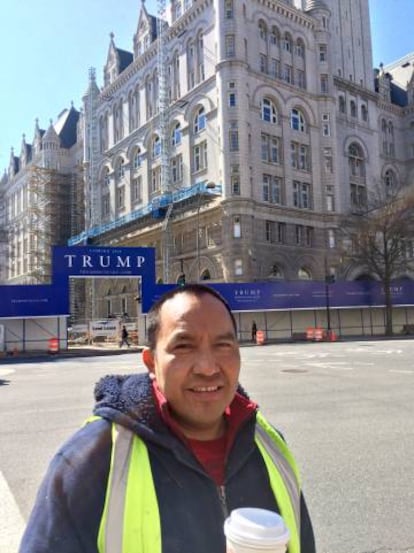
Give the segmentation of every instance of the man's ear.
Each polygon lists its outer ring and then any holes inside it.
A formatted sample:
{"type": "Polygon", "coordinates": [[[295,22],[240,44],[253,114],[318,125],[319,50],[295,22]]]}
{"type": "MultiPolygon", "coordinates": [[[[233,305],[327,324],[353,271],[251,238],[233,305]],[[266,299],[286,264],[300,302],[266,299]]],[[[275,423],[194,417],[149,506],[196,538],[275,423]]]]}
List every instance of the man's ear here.
{"type": "Polygon", "coordinates": [[[153,353],[151,349],[149,348],[144,348],[142,352],[142,359],[149,372],[153,374],[155,370],[155,366],[153,353]]]}

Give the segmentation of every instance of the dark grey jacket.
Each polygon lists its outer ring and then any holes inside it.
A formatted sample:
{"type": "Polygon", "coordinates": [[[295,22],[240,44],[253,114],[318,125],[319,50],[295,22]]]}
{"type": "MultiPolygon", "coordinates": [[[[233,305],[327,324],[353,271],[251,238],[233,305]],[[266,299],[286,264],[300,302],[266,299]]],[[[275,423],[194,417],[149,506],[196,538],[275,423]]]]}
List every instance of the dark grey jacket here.
{"type": "MultiPolygon", "coordinates": [[[[166,426],[159,415],[153,399],[149,375],[140,374],[131,376],[109,376],[99,382],[95,388],[96,405],[93,412],[104,419],[87,424],[64,444],[52,461],[40,489],[21,544],[20,553],[97,553],[97,536],[102,514],[109,470],[111,449],[111,421],[115,421],[137,433],[147,444],[159,506],[162,532],[163,553],[226,553],[223,526],[225,514],[218,489],[215,483],[205,472],[191,452],[166,426]]],[[[279,511],[270,487],[268,475],[261,456],[254,443],[255,415],[238,431],[226,463],[225,494],[227,511],[244,506],[266,508],[279,511]]],[[[302,553],[315,553],[313,532],[303,496],[301,502],[301,535],[302,553]]]]}

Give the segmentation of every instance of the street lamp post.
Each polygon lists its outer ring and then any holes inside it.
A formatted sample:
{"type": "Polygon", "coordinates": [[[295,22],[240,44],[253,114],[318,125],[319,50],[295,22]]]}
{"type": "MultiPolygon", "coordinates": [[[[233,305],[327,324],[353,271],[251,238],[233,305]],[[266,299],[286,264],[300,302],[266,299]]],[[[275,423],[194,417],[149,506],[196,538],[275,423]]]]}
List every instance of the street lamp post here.
{"type": "Polygon", "coordinates": [[[196,246],[197,270],[197,282],[201,281],[200,280],[201,267],[200,244],[200,212],[202,195],[202,191],[211,190],[215,188],[215,183],[211,182],[207,182],[206,184],[200,184],[198,192],[197,217],[197,223],[196,246]]]}

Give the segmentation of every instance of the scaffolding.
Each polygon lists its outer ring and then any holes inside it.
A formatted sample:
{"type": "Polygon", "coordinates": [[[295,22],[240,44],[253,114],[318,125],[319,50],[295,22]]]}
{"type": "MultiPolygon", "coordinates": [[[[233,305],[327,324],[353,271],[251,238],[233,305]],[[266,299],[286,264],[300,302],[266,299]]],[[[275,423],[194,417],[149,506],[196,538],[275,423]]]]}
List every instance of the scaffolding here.
{"type": "Polygon", "coordinates": [[[166,0],[158,0],[158,16],[157,20],[158,32],[158,52],[157,62],[159,86],[158,97],[159,127],[159,132],[161,149],[160,156],[160,185],[162,198],[169,198],[169,205],[165,212],[165,216],[162,226],[162,248],[163,270],[163,282],[168,283],[170,279],[170,255],[172,248],[172,236],[171,219],[173,208],[173,203],[170,197],[170,168],[169,135],[169,104],[166,61],[167,55],[166,50],[167,46],[166,39],[166,35],[168,26],[166,20],[166,0]]]}
{"type": "Polygon", "coordinates": [[[14,252],[15,261],[21,264],[21,272],[29,277],[35,283],[45,283],[50,282],[51,274],[51,245],[64,243],[70,234],[71,228],[70,211],[71,197],[71,183],[73,176],[69,174],[62,174],[55,170],[33,165],[28,172],[27,198],[28,204],[23,242],[15,245],[14,252]]]}

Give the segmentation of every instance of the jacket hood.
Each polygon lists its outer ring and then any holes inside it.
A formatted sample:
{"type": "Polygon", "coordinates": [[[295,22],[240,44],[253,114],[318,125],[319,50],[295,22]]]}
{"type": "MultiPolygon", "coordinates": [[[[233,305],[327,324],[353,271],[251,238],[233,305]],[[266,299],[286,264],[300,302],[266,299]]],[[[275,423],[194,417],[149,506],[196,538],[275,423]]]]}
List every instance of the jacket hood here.
{"type": "MultiPolygon", "coordinates": [[[[126,427],[143,438],[172,447],[171,440],[176,441],[176,437],[173,436],[164,422],[157,408],[152,389],[152,382],[148,373],[141,373],[130,375],[111,375],[103,377],[96,385],[94,392],[96,402],[94,410],[94,414],[126,427]]],[[[237,392],[249,400],[247,394],[239,384],[237,392]]]]}

